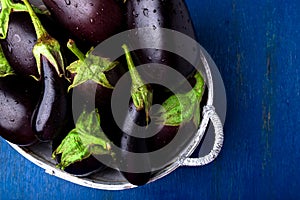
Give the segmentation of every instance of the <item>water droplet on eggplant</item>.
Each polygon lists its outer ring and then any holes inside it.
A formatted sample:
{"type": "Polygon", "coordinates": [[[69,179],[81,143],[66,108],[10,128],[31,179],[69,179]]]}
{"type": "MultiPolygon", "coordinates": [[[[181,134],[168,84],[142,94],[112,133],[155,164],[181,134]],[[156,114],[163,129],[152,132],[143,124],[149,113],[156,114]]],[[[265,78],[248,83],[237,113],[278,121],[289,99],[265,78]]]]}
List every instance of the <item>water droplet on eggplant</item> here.
{"type": "Polygon", "coordinates": [[[14,37],[13,38],[15,42],[21,42],[21,38],[18,34],[14,34],[14,37]]]}
{"type": "Polygon", "coordinates": [[[134,9],[132,12],[133,16],[137,18],[139,16],[139,12],[138,14],[134,9]]]}
{"type": "Polygon", "coordinates": [[[149,17],[149,10],[146,8],[144,8],[143,11],[144,16],[149,17]]]}
{"type": "Polygon", "coordinates": [[[66,4],[66,5],[70,5],[71,3],[71,1],[69,0],[64,0],[66,4]]]}

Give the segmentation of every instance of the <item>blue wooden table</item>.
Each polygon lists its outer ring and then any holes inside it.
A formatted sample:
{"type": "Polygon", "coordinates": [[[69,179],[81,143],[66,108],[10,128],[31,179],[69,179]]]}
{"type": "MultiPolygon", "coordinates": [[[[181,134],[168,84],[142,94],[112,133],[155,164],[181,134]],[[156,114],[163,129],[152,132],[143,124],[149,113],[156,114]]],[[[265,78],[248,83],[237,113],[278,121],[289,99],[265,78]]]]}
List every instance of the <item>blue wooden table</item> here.
{"type": "Polygon", "coordinates": [[[136,189],[118,192],[97,190],[83,187],[73,184],[49,175],[14,151],[4,140],[0,139],[0,199],[111,199],[238,199],[300,199],[300,136],[299,132],[300,126],[300,2],[296,0],[256,0],[250,1],[226,0],[220,1],[198,0],[186,0],[196,27],[200,43],[209,52],[216,63],[222,75],[227,92],[228,109],[225,127],[225,144],[220,156],[212,163],[204,167],[196,168],[181,168],[164,178],[156,182],[136,189]]]}

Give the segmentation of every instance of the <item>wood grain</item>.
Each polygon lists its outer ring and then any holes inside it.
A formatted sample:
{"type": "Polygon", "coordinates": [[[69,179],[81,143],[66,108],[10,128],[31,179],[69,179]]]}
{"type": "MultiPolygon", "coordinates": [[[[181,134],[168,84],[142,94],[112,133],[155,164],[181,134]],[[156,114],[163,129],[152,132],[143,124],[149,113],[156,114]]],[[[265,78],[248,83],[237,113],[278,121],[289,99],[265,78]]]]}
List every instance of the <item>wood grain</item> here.
{"type": "Polygon", "coordinates": [[[221,1],[197,0],[186,0],[196,28],[200,44],[204,46],[211,55],[221,72],[227,92],[228,110],[225,127],[225,144],[220,156],[212,164],[198,168],[181,168],[164,178],[154,183],[132,190],[117,192],[96,190],[78,186],[43,173],[43,170],[32,164],[10,148],[6,142],[0,139],[0,199],[145,199],[275,199],[299,199],[300,177],[300,136],[298,132],[300,127],[300,32],[300,3],[296,0],[281,1],[277,0],[248,1],[226,0],[221,1]]]}

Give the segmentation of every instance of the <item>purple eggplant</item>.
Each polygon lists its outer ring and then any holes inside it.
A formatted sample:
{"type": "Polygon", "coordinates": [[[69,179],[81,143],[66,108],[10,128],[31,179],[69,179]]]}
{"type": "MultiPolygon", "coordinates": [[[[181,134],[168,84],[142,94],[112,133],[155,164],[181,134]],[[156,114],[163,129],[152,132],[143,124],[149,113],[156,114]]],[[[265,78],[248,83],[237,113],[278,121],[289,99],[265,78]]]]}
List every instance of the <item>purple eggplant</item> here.
{"type": "Polygon", "coordinates": [[[69,90],[73,88],[73,108],[76,108],[76,115],[79,116],[84,106],[86,110],[91,111],[98,107],[100,113],[107,108],[110,107],[110,103],[113,89],[113,87],[121,76],[126,72],[122,64],[118,61],[113,62],[106,58],[104,58],[98,55],[95,55],[93,49],[84,54],[77,47],[73,40],[69,40],[67,45],[70,50],[77,56],[78,60],[75,61],[68,66],[67,69],[71,74],[71,80],[72,84],[70,85],[69,90]]]}
{"type": "MultiPolygon", "coordinates": [[[[164,41],[169,41],[174,40],[172,43],[176,45],[176,41],[169,35],[165,34],[161,28],[171,29],[185,34],[194,39],[196,38],[194,28],[187,8],[184,0],[174,0],[170,1],[158,0],[126,0],[127,14],[127,29],[144,28],[151,28],[153,31],[149,34],[144,31],[136,31],[137,45],[141,47],[146,46],[149,41],[153,42],[159,46],[164,46],[164,41]]],[[[168,51],[157,49],[148,49],[144,48],[136,51],[136,55],[142,64],[153,63],[163,64],[172,68],[180,72],[183,76],[188,77],[192,75],[194,71],[194,66],[179,56],[168,51]]],[[[168,70],[162,69],[154,69],[149,65],[147,72],[147,76],[143,79],[158,80],[167,79],[174,82],[168,74],[168,70]]],[[[177,80],[175,82],[179,82],[182,80],[177,80]]]]}
{"type": "Polygon", "coordinates": [[[42,141],[48,141],[52,140],[55,136],[60,134],[68,120],[68,115],[67,117],[68,109],[67,87],[66,80],[63,78],[59,77],[51,63],[42,55],[41,61],[42,65],[41,74],[43,92],[37,106],[32,120],[34,129],[38,138],[42,141]]]}
{"type": "Polygon", "coordinates": [[[57,40],[50,36],[37,16],[28,0],[23,0],[24,3],[27,9],[36,33],[37,40],[32,50],[36,63],[37,70],[39,75],[38,79],[42,81],[42,89],[43,91],[40,97],[39,101],[32,118],[32,125],[37,137],[42,141],[50,141],[57,135],[61,134],[67,122],[68,116],[68,101],[66,80],[64,77],[65,68],[64,67],[64,63],[60,49],[60,45],[57,40]]]}
{"type": "Polygon", "coordinates": [[[149,86],[144,84],[138,72],[135,68],[134,64],[128,49],[126,45],[122,45],[123,49],[124,49],[130,74],[132,80],[131,93],[131,99],[129,103],[128,111],[125,115],[123,124],[121,128],[122,132],[122,135],[120,143],[120,147],[122,151],[120,158],[120,170],[122,174],[131,184],[138,185],[143,185],[147,183],[150,179],[152,174],[150,160],[148,156],[143,156],[141,160],[131,155],[130,153],[147,153],[148,151],[145,132],[137,131],[138,127],[147,127],[150,122],[149,114],[149,110],[152,103],[152,90],[149,86]],[[130,133],[139,133],[139,138],[130,135],[130,133]],[[137,165],[142,171],[141,173],[140,171],[136,172],[134,170],[137,165]]]}
{"type": "Polygon", "coordinates": [[[27,146],[37,142],[37,139],[31,125],[31,118],[33,114],[34,109],[38,101],[38,98],[41,92],[40,86],[32,79],[12,75],[6,77],[0,78],[0,135],[5,139],[13,143],[18,145],[27,146]]]}
{"type": "MultiPolygon", "coordinates": [[[[144,185],[150,180],[152,172],[147,169],[151,166],[150,159],[146,156],[141,160],[136,158],[127,152],[134,153],[147,153],[148,151],[146,135],[140,134],[139,138],[129,135],[123,131],[122,133],[120,148],[122,149],[121,162],[121,166],[122,166],[121,170],[122,175],[132,184],[137,185],[144,185]],[[131,172],[137,164],[146,172],[139,173],[131,172]]],[[[122,130],[126,130],[132,132],[136,131],[132,127],[132,123],[140,126],[147,126],[146,119],[146,115],[145,110],[141,110],[136,107],[131,100],[129,107],[122,129],[122,130]]]]}
{"type": "Polygon", "coordinates": [[[97,44],[119,32],[122,31],[123,24],[123,15],[122,8],[119,3],[114,0],[68,0],[64,1],[60,0],[42,0],[47,7],[51,13],[51,14],[57,21],[60,24],[73,35],[75,40],[78,39],[89,44],[91,46],[97,45],[97,44]]]}
{"type": "Polygon", "coordinates": [[[0,41],[0,43],[3,49],[5,56],[12,67],[16,74],[24,76],[28,76],[32,75],[36,77],[38,76],[38,71],[36,66],[36,62],[33,55],[32,51],[34,46],[36,42],[36,34],[34,28],[32,24],[31,19],[27,12],[12,12],[10,15],[10,20],[8,28],[7,37],[0,41]]]}
{"type": "Polygon", "coordinates": [[[201,104],[203,96],[205,89],[205,85],[204,80],[200,73],[196,73],[193,78],[193,87],[190,91],[183,93],[177,93],[172,95],[163,102],[161,108],[158,112],[154,114],[153,123],[157,124],[159,132],[147,140],[148,149],[151,153],[159,150],[159,160],[154,156],[151,157],[151,162],[160,164],[153,167],[157,170],[162,169],[167,165],[176,159],[181,152],[190,142],[196,133],[201,121],[200,116],[201,104]]]}
{"type": "MultiPolygon", "coordinates": [[[[106,141],[109,143],[110,141],[104,133],[103,128],[113,135],[112,127],[109,126],[111,113],[110,110],[110,101],[113,89],[111,83],[106,77],[105,73],[110,71],[117,67],[119,67],[117,62],[112,62],[105,58],[94,55],[92,51],[87,52],[85,55],[79,50],[73,40],[69,40],[67,47],[77,56],[78,60],[70,64],[67,69],[71,74],[71,84],[68,90],[73,92],[72,98],[73,108],[73,114],[74,118],[77,122],[75,128],[66,135],[58,138],[54,139],[53,154],[59,164],[57,165],[67,172],[79,176],[87,176],[97,171],[105,169],[107,167],[98,160],[97,161],[98,156],[105,157],[110,152],[109,148],[104,154],[92,150],[83,152],[76,148],[76,145],[79,141],[85,140],[84,144],[80,141],[79,144],[85,147],[101,146],[101,142],[106,141]],[[89,124],[82,129],[84,122],[89,124]],[[101,125],[99,124],[100,120],[100,116],[104,116],[101,120],[101,125]],[[94,128],[85,129],[91,126],[94,128]],[[86,138],[91,138],[90,140],[86,140],[86,138]],[[97,112],[94,111],[96,107],[97,112]]],[[[118,78],[118,73],[113,73],[111,78],[116,78],[114,80],[118,78]]]]}
{"type": "Polygon", "coordinates": [[[100,160],[106,159],[108,163],[111,162],[113,154],[111,150],[111,144],[101,129],[100,124],[101,122],[99,113],[95,110],[90,112],[83,110],[76,123],[75,128],[68,133],[62,140],[60,140],[57,146],[53,146],[53,156],[58,162],[58,167],[67,172],[74,175],[79,176],[87,176],[100,170],[103,170],[107,167],[100,160]]]}

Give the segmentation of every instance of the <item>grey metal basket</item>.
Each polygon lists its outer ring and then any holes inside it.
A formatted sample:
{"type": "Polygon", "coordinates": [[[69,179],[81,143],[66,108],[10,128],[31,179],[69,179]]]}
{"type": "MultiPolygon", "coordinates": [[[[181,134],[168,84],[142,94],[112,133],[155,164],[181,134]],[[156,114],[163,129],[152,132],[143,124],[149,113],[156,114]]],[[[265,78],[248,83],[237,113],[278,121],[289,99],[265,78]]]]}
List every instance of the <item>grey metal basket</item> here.
{"type": "MultiPolygon", "coordinates": [[[[202,63],[205,78],[208,89],[208,99],[202,111],[202,120],[199,128],[194,137],[182,152],[178,156],[173,163],[166,167],[162,170],[154,174],[150,181],[151,182],[155,181],[169,174],[180,166],[203,166],[213,161],[219,154],[223,144],[223,128],[222,121],[224,124],[226,112],[226,97],[223,82],[219,72],[215,64],[207,52],[200,45],[200,59],[202,63]],[[201,144],[201,146],[198,158],[189,158],[199,144],[201,140],[205,140],[201,144]],[[213,123],[209,123],[210,120],[213,123]]],[[[136,187],[129,183],[122,177],[118,171],[109,169],[84,178],[76,177],[61,170],[56,167],[55,162],[51,157],[51,143],[43,143],[29,147],[20,147],[10,143],[13,148],[26,158],[35,164],[44,169],[46,173],[53,175],[66,180],[83,186],[100,189],[109,190],[121,190],[136,187]]]]}

